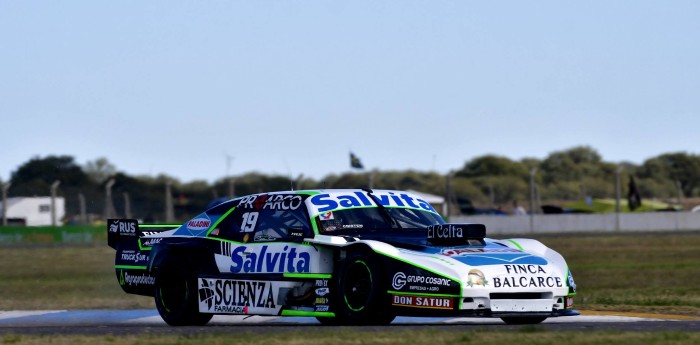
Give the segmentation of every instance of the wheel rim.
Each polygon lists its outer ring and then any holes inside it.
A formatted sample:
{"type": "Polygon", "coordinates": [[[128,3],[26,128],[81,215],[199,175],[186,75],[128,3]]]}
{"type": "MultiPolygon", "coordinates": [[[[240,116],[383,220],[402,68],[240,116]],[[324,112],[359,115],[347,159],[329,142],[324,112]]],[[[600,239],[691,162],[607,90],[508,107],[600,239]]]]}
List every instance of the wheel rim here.
{"type": "Polygon", "coordinates": [[[343,296],[347,307],[351,310],[357,312],[361,311],[367,306],[371,296],[373,285],[370,269],[364,261],[359,260],[352,263],[346,273],[343,286],[343,296]]]}

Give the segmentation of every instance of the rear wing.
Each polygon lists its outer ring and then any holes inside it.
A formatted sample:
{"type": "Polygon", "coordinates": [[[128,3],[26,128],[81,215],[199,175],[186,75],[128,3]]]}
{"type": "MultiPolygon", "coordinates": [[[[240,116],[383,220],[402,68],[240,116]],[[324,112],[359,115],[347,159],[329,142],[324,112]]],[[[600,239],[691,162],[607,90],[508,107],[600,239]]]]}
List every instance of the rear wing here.
{"type": "Polygon", "coordinates": [[[143,236],[149,236],[166,231],[173,230],[180,226],[179,224],[174,225],[170,224],[158,225],[139,225],[138,220],[134,219],[108,219],[107,223],[108,239],[108,245],[116,250],[120,243],[126,242],[139,248],[152,246],[153,242],[147,239],[142,243],[143,236]]]}

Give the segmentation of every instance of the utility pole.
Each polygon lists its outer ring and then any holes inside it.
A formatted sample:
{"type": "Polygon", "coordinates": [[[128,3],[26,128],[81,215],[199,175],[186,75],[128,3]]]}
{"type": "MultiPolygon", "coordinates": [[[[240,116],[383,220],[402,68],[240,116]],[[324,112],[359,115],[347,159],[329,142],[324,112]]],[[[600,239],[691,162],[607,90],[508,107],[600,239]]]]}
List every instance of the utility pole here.
{"type": "Polygon", "coordinates": [[[0,185],[2,188],[2,223],[3,227],[8,225],[7,216],[7,192],[11,185],[11,183],[2,183],[2,181],[0,181],[0,185]]]}
{"type": "Polygon", "coordinates": [[[620,223],[621,201],[621,173],[623,169],[623,166],[618,166],[615,172],[615,199],[616,197],[615,206],[615,215],[616,213],[615,222],[615,230],[618,231],[620,230],[620,223]]]}
{"type": "Polygon", "coordinates": [[[168,180],[167,179],[165,186],[165,221],[166,223],[170,223],[174,222],[174,209],[171,190],[172,181],[168,180]]]}
{"type": "Polygon", "coordinates": [[[230,177],[227,179],[228,183],[228,193],[227,195],[228,199],[233,199],[235,196],[235,178],[230,177]]]}
{"type": "Polygon", "coordinates": [[[117,217],[112,198],[112,188],[115,183],[115,179],[110,179],[105,185],[105,203],[104,216],[105,220],[117,217]]]}
{"type": "Polygon", "coordinates": [[[130,202],[129,193],[127,192],[123,192],[124,202],[124,206],[125,218],[129,219],[133,218],[132,217],[130,206],[130,202]]]}
{"type": "Polygon", "coordinates": [[[56,201],[57,193],[57,189],[60,184],[60,180],[57,180],[52,183],[51,188],[51,223],[53,227],[57,226],[56,201]]]}
{"type": "Polygon", "coordinates": [[[537,170],[536,166],[530,170],[530,182],[529,180],[530,188],[530,232],[534,232],[534,220],[535,206],[536,190],[535,181],[535,177],[537,170]]]}
{"type": "Polygon", "coordinates": [[[683,196],[682,183],[678,180],[675,181],[677,193],[677,203],[681,210],[682,210],[683,196]]]}
{"type": "Polygon", "coordinates": [[[80,223],[81,225],[85,225],[88,223],[86,211],[86,203],[84,195],[81,193],[78,194],[80,213],[80,223]]]}
{"type": "Polygon", "coordinates": [[[452,195],[452,185],[453,171],[449,171],[446,177],[446,185],[445,202],[443,205],[443,213],[448,221],[449,223],[450,214],[452,195]]]}

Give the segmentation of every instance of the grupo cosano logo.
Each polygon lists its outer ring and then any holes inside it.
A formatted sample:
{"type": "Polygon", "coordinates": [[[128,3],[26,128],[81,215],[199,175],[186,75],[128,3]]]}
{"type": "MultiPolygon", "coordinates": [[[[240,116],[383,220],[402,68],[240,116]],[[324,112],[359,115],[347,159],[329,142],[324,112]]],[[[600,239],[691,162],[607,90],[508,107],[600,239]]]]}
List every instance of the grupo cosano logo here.
{"type": "Polygon", "coordinates": [[[411,290],[417,290],[422,291],[426,290],[433,291],[439,290],[439,286],[450,286],[450,280],[446,278],[421,275],[407,275],[403,272],[397,272],[392,279],[392,287],[396,290],[400,290],[406,286],[407,283],[412,285],[408,288],[411,290]],[[431,287],[427,289],[426,285],[431,287]]]}
{"type": "Polygon", "coordinates": [[[407,280],[406,279],[406,275],[402,272],[397,272],[393,277],[392,282],[392,286],[395,290],[399,290],[403,288],[406,284],[407,280]]]}

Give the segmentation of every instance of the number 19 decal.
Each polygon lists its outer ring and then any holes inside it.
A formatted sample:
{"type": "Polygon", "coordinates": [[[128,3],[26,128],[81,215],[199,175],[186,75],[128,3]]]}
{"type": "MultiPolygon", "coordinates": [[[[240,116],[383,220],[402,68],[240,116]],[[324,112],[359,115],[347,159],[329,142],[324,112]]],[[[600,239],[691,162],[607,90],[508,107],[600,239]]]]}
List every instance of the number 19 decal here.
{"type": "Polygon", "coordinates": [[[241,226],[241,232],[253,232],[255,228],[255,226],[257,222],[259,213],[257,212],[247,212],[242,215],[243,219],[241,226]]]}

